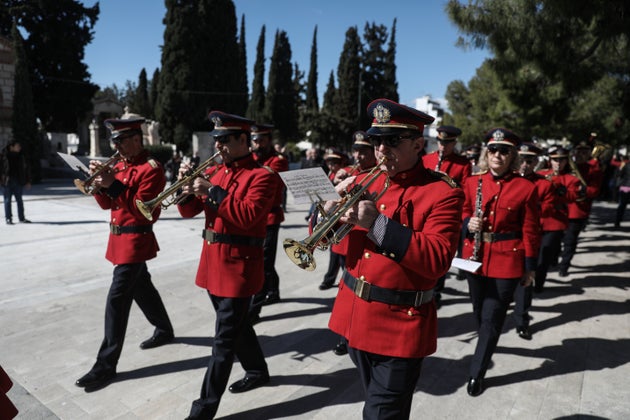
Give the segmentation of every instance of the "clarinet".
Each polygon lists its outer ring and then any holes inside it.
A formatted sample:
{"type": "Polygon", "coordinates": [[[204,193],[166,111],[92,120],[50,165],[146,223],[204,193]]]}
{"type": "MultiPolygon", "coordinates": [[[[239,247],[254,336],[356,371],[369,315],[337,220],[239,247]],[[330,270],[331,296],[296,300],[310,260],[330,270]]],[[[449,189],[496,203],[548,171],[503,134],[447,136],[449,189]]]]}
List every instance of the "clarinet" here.
{"type": "Polygon", "coordinates": [[[440,170],[441,165],[443,160],[443,153],[442,151],[438,151],[438,160],[435,169],[436,172],[439,172],[440,170]]]}
{"type": "MultiPolygon", "coordinates": [[[[481,219],[483,215],[482,202],[482,177],[480,174],[476,193],[475,212],[475,216],[481,219]]],[[[480,255],[479,256],[480,250],[482,237],[482,233],[481,228],[474,233],[474,244],[473,253],[471,259],[475,261],[479,261],[480,255]]]]}

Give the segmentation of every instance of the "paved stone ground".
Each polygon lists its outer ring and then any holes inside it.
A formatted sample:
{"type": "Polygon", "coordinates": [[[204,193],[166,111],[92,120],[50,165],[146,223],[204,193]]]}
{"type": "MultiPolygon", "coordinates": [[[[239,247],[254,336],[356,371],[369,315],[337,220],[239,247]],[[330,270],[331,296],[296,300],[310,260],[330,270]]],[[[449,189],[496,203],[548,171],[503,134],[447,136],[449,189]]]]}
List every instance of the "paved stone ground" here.
{"type": "MultiPolygon", "coordinates": [[[[203,223],[199,218],[183,220],[169,207],[155,227],[161,249],[159,256],[148,264],[152,277],[164,300],[176,330],[175,343],[143,352],[137,345],[152,334],[152,328],[134,305],[115,383],[89,394],[73,383],[91,367],[102,337],[104,305],[113,267],[104,259],[108,214],[100,209],[92,198],[80,195],[69,180],[50,180],[36,186],[25,197],[26,214],[33,224],[0,225],[0,284],[0,363],[16,384],[8,394],[20,411],[19,419],[181,419],[187,415],[191,401],[197,397],[210,350],[215,317],[206,293],[193,285],[201,244],[200,233],[203,223]]],[[[476,399],[466,395],[467,368],[477,340],[465,283],[451,276],[447,279],[443,307],[439,310],[440,334],[437,353],[426,359],[413,404],[412,418],[451,419],[630,419],[630,298],[627,291],[630,287],[630,222],[625,222],[620,230],[612,228],[613,204],[597,202],[591,222],[584,233],[569,277],[561,279],[552,271],[545,292],[536,296],[532,313],[533,341],[524,341],[515,334],[513,321],[509,318],[486,380],[487,390],[476,399]]],[[[326,326],[336,289],[321,292],[317,289],[328,263],[327,253],[315,252],[319,268],[311,273],[300,270],[279,250],[277,266],[281,279],[282,302],[263,308],[262,320],[256,327],[273,376],[269,385],[242,395],[225,394],[217,416],[224,419],[300,419],[361,418],[362,394],[356,371],[348,357],[335,356],[331,350],[338,339],[326,326]]],[[[294,207],[289,199],[289,210],[279,238],[303,239],[306,235],[305,207],[294,207]]],[[[240,379],[244,371],[235,363],[231,380],[240,379]]]]}

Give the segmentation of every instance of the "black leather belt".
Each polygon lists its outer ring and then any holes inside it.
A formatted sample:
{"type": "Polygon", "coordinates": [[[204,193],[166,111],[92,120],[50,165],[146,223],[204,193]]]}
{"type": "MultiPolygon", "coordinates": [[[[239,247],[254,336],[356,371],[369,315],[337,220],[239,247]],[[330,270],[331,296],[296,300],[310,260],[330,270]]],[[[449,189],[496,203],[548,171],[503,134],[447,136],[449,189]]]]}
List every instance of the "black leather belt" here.
{"type": "Polygon", "coordinates": [[[118,235],[130,233],[148,233],[152,232],[152,225],[128,226],[123,226],[112,224],[110,222],[110,232],[114,235],[118,235]]]}
{"type": "Polygon", "coordinates": [[[433,289],[422,291],[417,291],[395,290],[379,287],[357,278],[344,271],[343,278],[345,285],[349,288],[360,298],[367,301],[374,301],[388,304],[397,305],[410,306],[417,307],[429,302],[433,299],[433,289]]]}
{"type": "Polygon", "coordinates": [[[264,242],[264,238],[247,236],[243,235],[227,234],[220,234],[216,232],[209,229],[205,229],[202,233],[203,239],[207,241],[209,244],[214,243],[222,243],[236,245],[257,246],[262,247],[264,242]]]}
{"type": "Polygon", "coordinates": [[[482,232],[482,241],[491,243],[496,242],[507,240],[516,239],[522,238],[522,232],[508,232],[502,233],[486,232],[482,232]]]}

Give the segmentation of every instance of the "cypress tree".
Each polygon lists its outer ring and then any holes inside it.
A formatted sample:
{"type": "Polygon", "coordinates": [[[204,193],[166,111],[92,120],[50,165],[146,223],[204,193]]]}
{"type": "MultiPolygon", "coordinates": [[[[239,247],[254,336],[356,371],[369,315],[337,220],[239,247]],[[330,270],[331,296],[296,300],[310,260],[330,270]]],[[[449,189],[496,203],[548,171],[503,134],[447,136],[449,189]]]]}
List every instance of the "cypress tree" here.
{"type": "Polygon", "coordinates": [[[384,68],[384,85],[383,96],[396,102],[399,102],[398,87],[396,76],[396,71],[397,67],[395,62],[396,50],[396,29],[397,19],[395,18],[393,22],[388,48],[385,55],[384,68]]]}
{"type": "Polygon", "coordinates": [[[359,87],[361,75],[361,44],[356,27],[350,27],[346,33],[346,37],[343,49],[339,59],[337,74],[338,80],[338,88],[335,98],[333,115],[338,119],[338,126],[341,134],[339,147],[349,147],[351,143],[351,136],[353,132],[361,128],[359,121],[359,108],[366,107],[358,101],[360,91],[359,87]]]}
{"type": "Polygon", "coordinates": [[[307,83],[305,105],[308,110],[317,111],[319,110],[317,87],[318,72],[317,71],[317,26],[315,26],[310,57],[310,66],[307,83]]]}
{"type": "Polygon", "coordinates": [[[239,89],[240,95],[237,96],[238,101],[236,110],[235,112],[239,115],[245,115],[248,105],[248,90],[247,67],[246,49],[245,32],[245,18],[243,14],[241,20],[239,43],[238,42],[240,64],[239,62],[239,72],[240,78],[239,89]]]}
{"type": "Polygon", "coordinates": [[[265,25],[263,25],[261,29],[257,46],[257,50],[256,59],[254,65],[254,74],[252,88],[252,95],[248,106],[247,115],[248,118],[258,121],[264,121],[265,99],[264,77],[265,71],[265,58],[264,54],[265,42],[265,25]]]}
{"type": "Polygon", "coordinates": [[[149,119],[151,111],[149,100],[148,83],[146,70],[143,68],[139,74],[138,83],[134,94],[131,98],[132,100],[129,106],[130,106],[131,111],[149,119]]]}
{"type": "Polygon", "coordinates": [[[160,74],[160,69],[156,68],[153,74],[151,81],[149,95],[149,100],[151,109],[150,118],[152,119],[156,119],[155,111],[158,101],[158,90],[160,74]]]}
{"type": "Polygon", "coordinates": [[[366,115],[366,107],[369,102],[391,93],[385,78],[387,69],[384,48],[387,38],[387,31],[386,26],[366,23],[363,37],[364,41],[364,45],[362,61],[362,85],[361,89],[362,93],[361,98],[362,103],[361,110],[361,125],[364,126],[368,125],[371,119],[366,115]]]}
{"type": "Polygon", "coordinates": [[[41,178],[41,173],[40,158],[42,155],[40,138],[39,138],[33,100],[33,94],[29,74],[29,66],[22,38],[14,22],[11,33],[16,60],[15,64],[12,124],[13,139],[21,143],[27,160],[31,168],[33,181],[38,182],[41,178]]]}
{"type": "Polygon", "coordinates": [[[279,138],[284,141],[295,139],[298,133],[297,127],[298,119],[295,89],[294,89],[291,59],[291,49],[287,35],[285,31],[276,31],[274,47],[270,65],[269,76],[268,89],[266,101],[265,114],[269,116],[279,134],[279,138]]]}

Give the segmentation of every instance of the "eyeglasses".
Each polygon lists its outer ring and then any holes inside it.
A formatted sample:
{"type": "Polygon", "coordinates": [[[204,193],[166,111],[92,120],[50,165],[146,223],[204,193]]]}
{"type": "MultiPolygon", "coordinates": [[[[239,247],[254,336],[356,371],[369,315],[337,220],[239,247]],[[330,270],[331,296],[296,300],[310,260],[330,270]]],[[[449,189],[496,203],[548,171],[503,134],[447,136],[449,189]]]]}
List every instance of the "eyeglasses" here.
{"type": "Polygon", "coordinates": [[[492,146],[488,146],[488,153],[490,153],[494,154],[498,153],[504,156],[508,155],[510,152],[510,147],[503,145],[490,145],[492,146]]]}
{"type": "Polygon", "coordinates": [[[534,159],[530,159],[532,158],[528,159],[523,159],[522,161],[527,164],[530,165],[534,163],[534,159]]]}
{"type": "Polygon", "coordinates": [[[555,157],[556,158],[551,158],[551,161],[559,162],[563,160],[564,160],[568,159],[564,157],[559,158],[555,157]]]}
{"type": "Polygon", "coordinates": [[[412,139],[415,137],[406,136],[408,137],[403,137],[395,135],[386,135],[382,136],[370,136],[369,139],[370,143],[375,147],[379,147],[380,145],[384,145],[390,148],[394,148],[398,147],[400,143],[404,140],[408,139],[412,139]]]}

